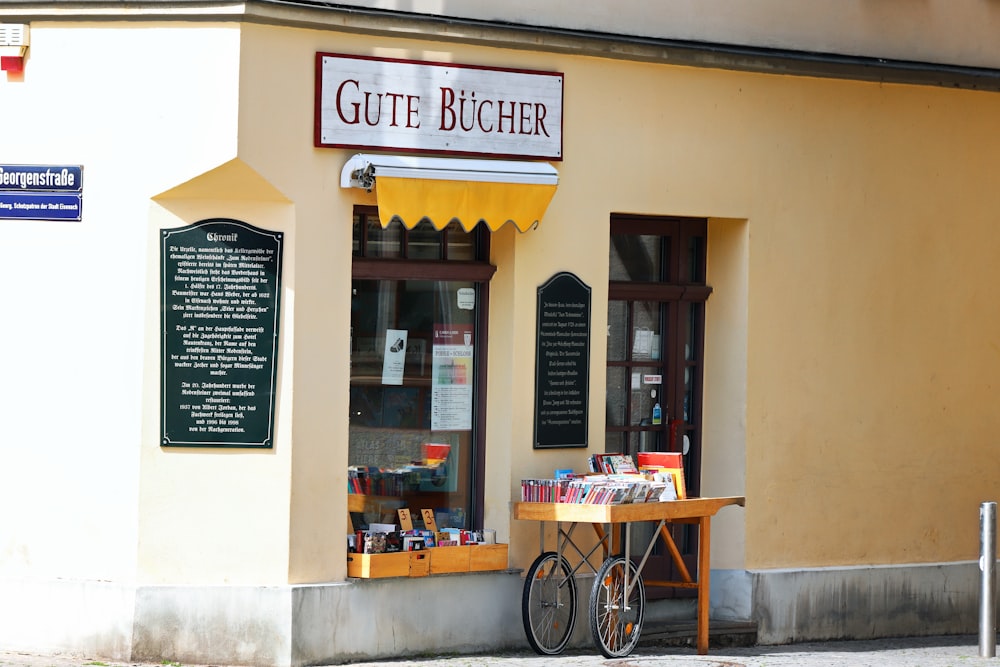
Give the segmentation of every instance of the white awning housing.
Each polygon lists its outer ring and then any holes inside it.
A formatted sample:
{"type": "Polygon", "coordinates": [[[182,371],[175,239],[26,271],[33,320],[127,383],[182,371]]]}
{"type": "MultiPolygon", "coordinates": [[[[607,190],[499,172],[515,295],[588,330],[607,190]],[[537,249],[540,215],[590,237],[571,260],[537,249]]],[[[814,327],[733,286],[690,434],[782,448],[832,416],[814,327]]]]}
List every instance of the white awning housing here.
{"type": "Polygon", "coordinates": [[[396,217],[409,229],[427,217],[437,229],[442,229],[456,218],[467,231],[482,221],[493,231],[512,221],[522,233],[536,226],[545,212],[558,184],[558,173],[549,163],[537,162],[419,157],[412,156],[356,154],[349,159],[342,170],[341,187],[357,187],[376,192],[381,223],[384,228],[396,217]]]}

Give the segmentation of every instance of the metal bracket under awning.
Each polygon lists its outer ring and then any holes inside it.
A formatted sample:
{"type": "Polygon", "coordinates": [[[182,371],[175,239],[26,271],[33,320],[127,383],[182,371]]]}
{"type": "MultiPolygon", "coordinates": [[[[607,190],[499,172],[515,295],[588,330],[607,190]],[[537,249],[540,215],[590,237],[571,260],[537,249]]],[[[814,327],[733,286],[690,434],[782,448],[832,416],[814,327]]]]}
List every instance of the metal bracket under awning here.
{"type": "Polygon", "coordinates": [[[424,218],[429,219],[436,229],[443,229],[453,220],[457,220],[468,231],[483,221],[492,232],[512,221],[522,233],[535,227],[542,218],[555,192],[558,182],[558,171],[548,163],[540,162],[422,157],[412,156],[356,154],[347,161],[341,173],[341,188],[356,187],[376,192],[381,224],[384,228],[395,218],[411,229],[424,218]]]}

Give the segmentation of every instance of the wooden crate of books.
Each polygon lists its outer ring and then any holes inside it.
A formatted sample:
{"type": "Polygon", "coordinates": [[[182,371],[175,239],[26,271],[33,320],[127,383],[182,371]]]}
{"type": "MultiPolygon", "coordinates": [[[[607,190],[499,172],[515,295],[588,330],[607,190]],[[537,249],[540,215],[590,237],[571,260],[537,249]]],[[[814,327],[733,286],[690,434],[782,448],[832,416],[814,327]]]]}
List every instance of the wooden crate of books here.
{"type": "Polygon", "coordinates": [[[409,577],[420,577],[427,576],[430,572],[431,554],[430,550],[425,549],[423,550],[408,552],[409,556],[409,577]]]}
{"type": "Polygon", "coordinates": [[[417,577],[427,576],[430,572],[431,555],[429,550],[368,554],[348,553],[348,576],[358,578],[417,577]]]}
{"type": "Polygon", "coordinates": [[[470,551],[479,546],[458,546],[436,547],[428,550],[431,555],[430,574],[438,574],[468,572],[470,568],[470,551]]]}
{"type": "Polygon", "coordinates": [[[469,570],[474,572],[485,571],[505,570],[508,566],[508,544],[478,544],[470,547],[469,570]]]}
{"type": "Polygon", "coordinates": [[[348,577],[367,578],[404,577],[410,576],[410,556],[412,552],[395,552],[391,553],[361,554],[357,553],[348,553],[348,577]]]}

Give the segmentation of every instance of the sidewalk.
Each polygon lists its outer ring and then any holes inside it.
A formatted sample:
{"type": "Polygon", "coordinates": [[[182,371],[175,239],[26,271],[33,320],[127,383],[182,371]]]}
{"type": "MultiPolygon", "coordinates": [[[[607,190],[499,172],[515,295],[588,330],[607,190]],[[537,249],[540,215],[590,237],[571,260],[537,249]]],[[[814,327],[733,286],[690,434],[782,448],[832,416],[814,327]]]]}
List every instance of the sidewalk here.
{"type": "MultiPolygon", "coordinates": [[[[350,663],[354,667],[384,667],[397,664],[412,667],[580,667],[652,667],[656,666],[703,667],[1000,667],[1000,658],[980,658],[977,635],[807,643],[778,646],[726,647],[711,649],[708,655],[699,656],[693,648],[641,646],[627,658],[606,659],[596,650],[573,650],[557,656],[539,656],[529,650],[504,652],[496,655],[473,655],[428,657],[416,659],[350,663]]],[[[55,655],[34,655],[0,650],[0,667],[125,667],[130,664],[55,655]]],[[[136,667],[178,667],[177,663],[167,661],[160,663],[130,663],[136,667]]]]}

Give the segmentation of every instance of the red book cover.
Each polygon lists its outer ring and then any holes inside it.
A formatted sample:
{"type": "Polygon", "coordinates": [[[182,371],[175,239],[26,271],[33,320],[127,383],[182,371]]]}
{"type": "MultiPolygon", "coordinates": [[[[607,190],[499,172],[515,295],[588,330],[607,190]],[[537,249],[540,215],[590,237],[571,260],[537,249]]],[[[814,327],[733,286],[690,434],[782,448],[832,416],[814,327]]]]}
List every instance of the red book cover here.
{"type": "Polygon", "coordinates": [[[682,456],[681,452],[640,452],[636,455],[639,467],[677,468],[683,468],[682,456]]]}

